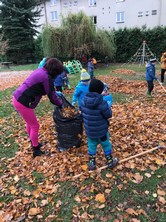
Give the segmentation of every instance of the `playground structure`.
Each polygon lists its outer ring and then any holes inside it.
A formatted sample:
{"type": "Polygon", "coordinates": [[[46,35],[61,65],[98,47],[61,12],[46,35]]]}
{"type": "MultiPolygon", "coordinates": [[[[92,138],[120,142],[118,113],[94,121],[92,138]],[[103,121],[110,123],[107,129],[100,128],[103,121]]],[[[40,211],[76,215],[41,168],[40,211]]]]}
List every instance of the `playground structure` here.
{"type": "Polygon", "coordinates": [[[81,62],[78,60],[71,60],[73,61],[64,62],[64,64],[68,70],[69,72],[69,74],[81,74],[82,66],[81,62]]]}
{"type": "MultiPolygon", "coordinates": [[[[134,64],[145,65],[146,61],[147,63],[151,57],[155,57],[154,53],[150,50],[146,42],[147,41],[143,41],[142,45],[140,47],[134,55],[129,59],[127,63],[124,64],[134,64]]],[[[157,60],[157,59],[156,57],[157,62],[161,63],[157,60]]]]}

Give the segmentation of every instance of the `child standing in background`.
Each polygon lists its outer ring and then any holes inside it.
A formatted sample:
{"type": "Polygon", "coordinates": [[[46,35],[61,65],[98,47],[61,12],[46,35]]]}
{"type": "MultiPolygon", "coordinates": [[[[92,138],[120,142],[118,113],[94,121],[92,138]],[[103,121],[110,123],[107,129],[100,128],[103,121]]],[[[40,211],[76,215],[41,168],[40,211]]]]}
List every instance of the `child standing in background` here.
{"type": "Polygon", "coordinates": [[[68,88],[71,89],[68,78],[67,73],[68,75],[68,71],[66,67],[64,65],[64,69],[63,72],[54,79],[54,85],[56,88],[56,90],[62,92],[64,87],[65,81],[66,81],[68,88]]]}
{"type": "Polygon", "coordinates": [[[88,72],[90,76],[91,79],[95,78],[94,77],[94,65],[91,58],[90,60],[89,58],[88,63],[88,72]]]}
{"type": "Polygon", "coordinates": [[[81,106],[80,108],[82,113],[85,129],[86,134],[88,138],[88,146],[89,162],[88,166],[89,170],[95,170],[96,168],[96,160],[95,162],[97,147],[100,143],[102,147],[106,158],[108,167],[112,169],[116,166],[118,162],[117,158],[113,158],[112,155],[112,145],[109,139],[109,135],[108,130],[109,123],[108,119],[112,117],[112,109],[108,105],[101,94],[102,93],[104,89],[104,85],[101,81],[96,79],[92,79],[89,86],[89,91],[84,97],[82,101],[81,106]]]}
{"type": "Polygon", "coordinates": [[[151,92],[153,91],[154,85],[153,81],[158,79],[155,75],[156,70],[155,69],[156,58],[151,58],[149,62],[147,63],[146,68],[146,80],[148,85],[148,89],[147,94],[149,96],[151,96],[151,92]]]}
{"type": "Polygon", "coordinates": [[[95,66],[97,66],[97,62],[94,56],[92,59],[93,66],[94,64],[94,69],[98,68],[95,66]]]}
{"type": "Polygon", "coordinates": [[[104,89],[102,93],[103,97],[104,100],[108,102],[107,103],[109,107],[112,107],[113,101],[112,95],[108,93],[108,86],[105,82],[104,84],[104,89]]]}
{"type": "Polygon", "coordinates": [[[76,88],[73,95],[72,100],[72,104],[74,107],[78,99],[78,105],[80,108],[81,102],[83,99],[86,93],[87,93],[89,89],[90,75],[86,72],[87,71],[83,69],[81,73],[80,80],[80,81],[76,87],[76,88]]]}
{"type": "Polygon", "coordinates": [[[65,87],[66,85],[68,89],[72,89],[71,88],[68,76],[69,76],[69,72],[67,68],[66,67],[65,65],[64,68],[65,75],[63,81],[64,79],[64,85],[63,83],[64,86],[63,86],[65,90],[65,87]]]}

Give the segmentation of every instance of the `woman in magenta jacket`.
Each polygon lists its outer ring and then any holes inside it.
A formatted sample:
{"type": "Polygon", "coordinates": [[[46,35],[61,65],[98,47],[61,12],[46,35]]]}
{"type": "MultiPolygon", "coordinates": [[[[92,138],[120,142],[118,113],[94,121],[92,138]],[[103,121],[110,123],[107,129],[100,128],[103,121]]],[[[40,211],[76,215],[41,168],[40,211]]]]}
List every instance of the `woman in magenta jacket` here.
{"type": "Polygon", "coordinates": [[[26,124],[26,131],[31,141],[33,152],[33,156],[35,157],[44,154],[44,152],[40,150],[41,146],[42,145],[38,143],[38,138],[39,124],[36,117],[34,110],[38,104],[43,95],[47,95],[51,103],[60,107],[62,106],[62,102],[57,96],[55,92],[53,81],[53,79],[63,71],[63,65],[58,59],[54,58],[50,58],[46,63],[43,68],[39,68],[32,72],[28,78],[14,91],[13,96],[13,105],[20,115],[24,120],[26,124]]]}

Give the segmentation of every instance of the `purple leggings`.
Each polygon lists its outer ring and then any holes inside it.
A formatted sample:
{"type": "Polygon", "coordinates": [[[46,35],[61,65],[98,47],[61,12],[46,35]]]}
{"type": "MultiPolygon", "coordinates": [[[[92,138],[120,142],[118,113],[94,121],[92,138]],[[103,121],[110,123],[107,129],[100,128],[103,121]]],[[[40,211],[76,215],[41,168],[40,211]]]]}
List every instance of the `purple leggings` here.
{"type": "Polygon", "coordinates": [[[25,106],[20,103],[13,97],[13,104],[15,108],[24,120],[26,123],[26,131],[29,136],[29,137],[31,141],[33,147],[34,145],[34,147],[38,146],[38,138],[39,124],[36,117],[34,110],[29,108],[25,106]]]}

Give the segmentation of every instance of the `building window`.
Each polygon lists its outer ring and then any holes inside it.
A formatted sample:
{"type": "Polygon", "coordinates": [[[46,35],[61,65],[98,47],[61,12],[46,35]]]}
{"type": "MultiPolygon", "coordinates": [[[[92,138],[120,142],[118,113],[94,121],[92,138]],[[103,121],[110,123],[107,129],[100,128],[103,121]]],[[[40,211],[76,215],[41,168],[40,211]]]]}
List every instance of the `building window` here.
{"type": "Polygon", "coordinates": [[[50,6],[52,6],[56,5],[57,1],[58,0],[50,0],[50,6]]]}
{"type": "Polygon", "coordinates": [[[67,7],[67,2],[64,2],[64,7],[67,7]]]}
{"type": "Polygon", "coordinates": [[[149,11],[146,11],[145,14],[147,16],[149,16],[149,11]]]}
{"type": "Polygon", "coordinates": [[[89,0],[89,6],[96,6],[97,2],[97,0],[89,0]]]}
{"type": "Polygon", "coordinates": [[[95,26],[97,23],[97,16],[92,16],[92,21],[94,24],[95,26]]]}
{"type": "Polygon", "coordinates": [[[116,15],[116,23],[124,23],[125,19],[125,17],[124,12],[117,12],[116,15]]]}
{"type": "Polygon", "coordinates": [[[152,15],[157,15],[157,10],[152,10],[152,15]]]}
{"type": "Polygon", "coordinates": [[[53,21],[57,21],[58,19],[57,11],[52,11],[51,14],[51,20],[53,21]]]}
{"type": "Polygon", "coordinates": [[[78,5],[78,1],[74,1],[73,5],[74,3],[74,6],[76,6],[78,5]]]}
{"type": "Polygon", "coordinates": [[[73,6],[72,5],[72,1],[69,2],[69,7],[73,6]]]}
{"type": "Polygon", "coordinates": [[[138,12],[138,17],[142,17],[143,16],[143,12],[138,12]]]}
{"type": "Polygon", "coordinates": [[[116,0],[116,2],[124,2],[126,0],[116,0]]]}

